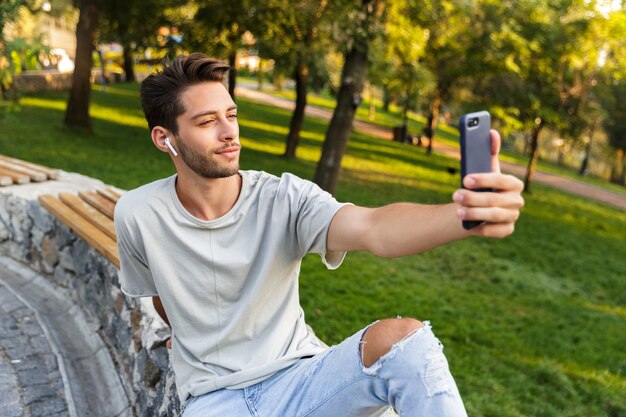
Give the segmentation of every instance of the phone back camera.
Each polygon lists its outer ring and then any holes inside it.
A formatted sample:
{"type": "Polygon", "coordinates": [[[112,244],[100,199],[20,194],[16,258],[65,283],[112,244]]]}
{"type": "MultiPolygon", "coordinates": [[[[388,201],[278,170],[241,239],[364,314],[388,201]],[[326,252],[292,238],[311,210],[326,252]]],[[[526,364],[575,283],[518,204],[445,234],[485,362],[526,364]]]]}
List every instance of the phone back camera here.
{"type": "Polygon", "coordinates": [[[478,126],[479,123],[479,119],[477,118],[470,118],[468,121],[468,127],[474,127],[478,126]]]}

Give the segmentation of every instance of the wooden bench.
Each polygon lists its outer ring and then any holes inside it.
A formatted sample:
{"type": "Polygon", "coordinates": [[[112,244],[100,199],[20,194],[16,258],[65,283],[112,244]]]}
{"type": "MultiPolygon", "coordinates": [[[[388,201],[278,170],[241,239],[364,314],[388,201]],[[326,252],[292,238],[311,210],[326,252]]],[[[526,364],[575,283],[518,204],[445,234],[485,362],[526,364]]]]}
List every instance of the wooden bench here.
{"type": "Polygon", "coordinates": [[[121,196],[118,192],[111,188],[85,192],[79,192],[78,195],[70,193],[60,193],[58,197],[50,195],[43,195],[38,198],[41,204],[77,234],[108,259],[119,269],[120,265],[113,219],[115,205],[121,196]]]}
{"type": "Polygon", "coordinates": [[[4,155],[0,155],[0,186],[7,186],[17,184],[23,184],[31,182],[40,182],[58,178],[58,171],[39,165],[32,163],[9,157],[4,155]]]}

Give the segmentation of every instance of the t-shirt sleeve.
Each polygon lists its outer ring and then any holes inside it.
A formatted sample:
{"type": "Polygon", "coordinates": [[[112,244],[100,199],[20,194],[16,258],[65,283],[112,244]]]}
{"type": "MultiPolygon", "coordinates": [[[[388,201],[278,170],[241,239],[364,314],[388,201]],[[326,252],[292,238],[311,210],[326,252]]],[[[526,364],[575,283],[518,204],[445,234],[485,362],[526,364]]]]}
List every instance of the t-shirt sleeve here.
{"type": "Polygon", "coordinates": [[[143,245],[140,234],[133,228],[132,217],[129,221],[127,213],[120,200],[117,205],[115,211],[115,225],[117,236],[117,241],[120,263],[120,268],[119,279],[122,292],[128,296],[133,297],[142,297],[157,296],[158,294],[151,272],[145,259],[145,255],[141,249],[143,245]]]}
{"type": "Polygon", "coordinates": [[[290,181],[294,182],[292,189],[296,189],[298,193],[296,212],[296,238],[300,256],[304,256],[307,253],[317,253],[322,257],[322,261],[328,269],[335,269],[339,267],[345,258],[346,252],[333,251],[327,250],[327,239],[329,227],[334,217],[339,210],[350,203],[340,203],[329,193],[323,190],[314,183],[300,179],[291,175],[290,181]]]}

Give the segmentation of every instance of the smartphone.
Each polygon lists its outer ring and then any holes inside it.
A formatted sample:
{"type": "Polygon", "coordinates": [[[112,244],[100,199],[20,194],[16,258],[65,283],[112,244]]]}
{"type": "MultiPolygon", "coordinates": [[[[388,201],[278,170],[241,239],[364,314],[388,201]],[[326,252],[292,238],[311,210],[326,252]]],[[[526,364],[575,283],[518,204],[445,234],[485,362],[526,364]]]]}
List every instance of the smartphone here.
{"type": "MultiPolygon", "coordinates": [[[[469,113],[461,117],[459,125],[461,154],[461,185],[464,189],[463,180],[467,174],[478,173],[491,172],[491,145],[490,122],[490,114],[486,111],[479,111],[481,112],[469,113]]],[[[468,230],[477,226],[483,223],[483,221],[463,221],[463,227],[468,230]]],[[[473,190],[483,192],[492,190],[491,188],[473,190]]]]}

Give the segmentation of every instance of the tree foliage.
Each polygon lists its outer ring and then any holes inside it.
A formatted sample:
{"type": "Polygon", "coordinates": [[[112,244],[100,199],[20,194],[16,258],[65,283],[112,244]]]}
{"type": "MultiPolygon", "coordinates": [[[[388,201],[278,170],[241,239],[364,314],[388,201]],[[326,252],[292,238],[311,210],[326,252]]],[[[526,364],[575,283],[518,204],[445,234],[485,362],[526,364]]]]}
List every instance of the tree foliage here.
{"type": "Polygon", "coordinates": [[[264,10],[260,13],[266,16],[273,15],[272,19],[260,19],[255,28],[255,33],[257,40],[257,49],[263,56],[274,59],[275,71],[291,74],[296,82],[296,105],[291,118],[289,131],[286,140],[285,158],[295,158],[307,102],[307,92],[312,78],[324,72],[325,49],[329,46],[329,25],[325,19],[329,16],[327,12],[328,0],[303,0],[297,1],[272,0],[259,3],[264,10]]]}
{"type": "Polygon", "coordinates": [[[100,16],[99,37],[99,42],[119,42],[123,49],[125,77],[127,81],[135,81],[135,77],[132,57],[133,53],[151,47],[158,47],[156,33],[158,28],[162,26],[172,26],[173,24],[168,12],[172,9],[181,7],[188,2],[185,0],[111,0],[102,3],[100,16]],[[150,13],[145,12],[150,9],[150,13]]]}

